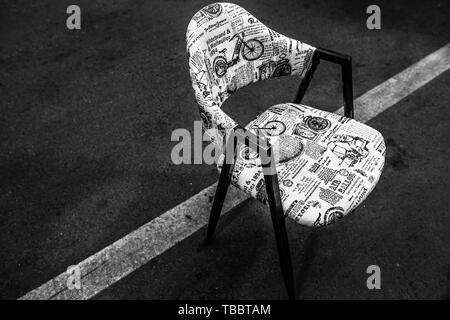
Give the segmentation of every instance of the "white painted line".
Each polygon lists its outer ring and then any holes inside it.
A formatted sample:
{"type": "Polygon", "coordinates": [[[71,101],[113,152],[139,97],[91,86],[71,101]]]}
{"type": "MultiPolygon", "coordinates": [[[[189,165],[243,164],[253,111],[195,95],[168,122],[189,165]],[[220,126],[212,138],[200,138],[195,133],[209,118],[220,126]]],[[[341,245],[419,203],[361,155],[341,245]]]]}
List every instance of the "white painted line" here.
{"type": "MultiPolygon", "coordinates": [[[[450,69],[450,42],[448,44],[436,51],[374,88],[364,94],[355,100],[355,115],[356,119],[362,122],[366,122],[373,118],[426,84],[433,79],[449,69],[450,69]]],[[[343,114],[343,106],[335,113],[343,114]]]]}
{"type": "MultiPolygon", "coordinates": [[[[161,215],[83,261],[77,265],[81,272],[81,289],[67,289],[67,282],[69,278],[69,274],[65,272],[25,295],[21,299],[88,299],[119,280],[203,227],[207,222],[216,187],[216,182],[189,199],[161,215]]],[[[227,212],[249,197],[234,187],[230,187],[222,212],[227,212]]]]}
{"type": "MultiPolygon", "coordinates": [[[[69,275],[65,272],[26,294],[19,299],[89,299],[100,292],[197,231],[207,223],[212,199],[217,184],[213,184],[192,197],[83,261],[77,264],[81,271],[81,289],[67,289],[67,282],[69,275]]],[[[376,116],[450,68],[450,43],[376,87],[355,100],[355,115],[359,121],[366,122],[376,116]]],[[[244,201],[248,197],[234,187],[230,187],[223,209],[224,214],[244,201]]],[[[343,107],[336,112],[343,114],[343,107]]]]}

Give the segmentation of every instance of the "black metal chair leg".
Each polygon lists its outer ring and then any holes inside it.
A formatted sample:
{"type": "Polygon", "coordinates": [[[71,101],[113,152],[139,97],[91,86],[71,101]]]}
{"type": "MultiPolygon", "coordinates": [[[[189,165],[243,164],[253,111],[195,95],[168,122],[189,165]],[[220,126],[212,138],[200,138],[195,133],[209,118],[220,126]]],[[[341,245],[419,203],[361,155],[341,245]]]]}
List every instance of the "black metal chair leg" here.
{"type": "Polygon", "coordinates": [[[270,154],[271,160],[267,166],[263,165],[263,169],[267,196],[270,208],[272,221],[274,229],[278,252],[283,276],[289,300],[295,300],[295,295],[294,278],[291,258],[285,223],[284,212],[282,206],[276,169],[273,157],[270,154]]]}
{"type": "Polygon", "coordinates": [[[266,187],[268,198],[275,235],[282,273],[284,280],[289,300],[294,300],[295,298],[294,278],[290,252],[285,223],[285,220],[283,210],[281,206],[281,201],[279,198],[278,183],[276,175],[265,176],[266,187]]]}
{"type": "Polygon", "coordinates": [[[307,73],[301,84],[294,102],[296,103],[300,103],[312,78],[318,63],[323,60],[337,64],[341,66],[342,79],[343,85],[344,113],[345,117],[354,118],[353,88],[352,79],[352,60],[350,56],[322,48],[316,48],[316,49],[313,55],[313,61],[310,69],[307,73]]]}
{"type": "Polygon", "coordinates": [[[301,103],[316,70],[317,66],[319,63],[319,59],[315,56],[313,54],[313,60],[310,68],[302,80],[298,89],[296,96],[294,100],[294,103],[300,104],[301,103]]]}
{"type": "Polygon", "coordinates": [[[222,168],[216,190],[211,211],[210,215],[205,243],[207,245],[211,243],[213,234],[219,220],[221,212],[228,188],[231,182],[231,176],[234,166],[236,158],[237,139],[238,138],[234,135],[227,137],[225,148],[225,156],[223,162],[222,168]]]}
{"type": "Polygon", "coordinates": [[[344,114],[345,116],[353,119],[354,117],[353,91],[352,76],[352,62],[350,57],[346,58],[342,65],[342,74],[343,88],[344,110],[344,114]]]}
{"type": "Polygon", "coordinates": [[[224,163],[221,172],[217,186],[214,198],[209,220],[206,239],[206,244],[211,244],[213,234],[219,220],[224,201],[227,193],[227,191],[231,181],[230,178],[231,171],[233,166],[230,164],[224,163]]]}

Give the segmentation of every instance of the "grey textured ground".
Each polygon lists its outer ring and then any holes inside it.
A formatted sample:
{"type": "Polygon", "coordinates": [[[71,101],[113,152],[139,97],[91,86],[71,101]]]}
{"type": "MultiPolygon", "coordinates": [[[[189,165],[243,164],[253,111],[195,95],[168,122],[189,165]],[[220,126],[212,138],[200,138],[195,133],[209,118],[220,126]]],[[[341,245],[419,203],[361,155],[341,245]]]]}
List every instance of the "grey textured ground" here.
{"type": "MultiPolygon", "coordinates": [[[[170,159],[172,129],[184,127],[192,130],[198,116],[190,85],[185,52],[185,29],[193,13],[208,1],[76,1],[82,10],[82,31],[68,31],[65,26],[67,1],[4,1],[0,1],[0,298],[17,298],[201,190],[218,179],[215,168],[204,165],[174,166],[170,159]]],[[[387,164],[379,185],[360,210],[340,223],[314,233],[293,223],[288,225],[300,299],[323,298],[450,298],[450,260],[449,171],[449,77],[447,72],[369,123],[384,135],[388,144],[387,164]],[[378,264],[382,271],[382,291],[368,291],[365,285],[367,265],[378,264]]],[[[448,42],[450,6],[443,1],[376,1],[382,9],[382,31],[368,31],[365,25],[367,1],[236,1],[277,31],[311,44],[345,52],[353,56],[355,96],[360,95],[448,42]]],[[[215,243],[207,249],[196,251],[203,233],[196,234],[100,294],[96,298],[174,298],[285,298],[268,212],[255,201],[250,201],[221,222],[215,243]]],[[[224,108],[243,124],[272,104],[293,99],[296,85],[295,80],[286,78],[258,84],[241,90],[224,108]]],[[[331,111],[341,105],[338,68],[322,63],[304,103],[331,111]]]]}

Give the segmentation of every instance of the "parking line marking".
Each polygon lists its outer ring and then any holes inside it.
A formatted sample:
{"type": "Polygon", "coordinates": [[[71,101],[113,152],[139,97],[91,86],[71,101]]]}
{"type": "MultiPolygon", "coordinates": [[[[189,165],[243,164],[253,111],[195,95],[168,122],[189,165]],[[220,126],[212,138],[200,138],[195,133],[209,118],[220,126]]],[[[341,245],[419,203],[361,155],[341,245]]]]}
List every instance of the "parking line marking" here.
{"type": "MultiPolygon", "coordinates": [[[[213,184],[192,197],[166,212],[100,251],[77,264],[81,273],[81,289],[69,289],[67,283],[71,274],[64,272],[23,296],[20,300],[39,299],[89,299],[191,235],[207,224],[211,205],[215,190],[217,184],[213,184]]],[[[444,46],[361,96],[355,100],[355,115],[360,122],[367,122],[392,106],[450,68],[450,43],[444,46]]],[[[231,185],[222,211],[224,215],[249,197],[231,185]]],[[[339,108],[336,113],[343,114],[343,108],[339,108]]]]}
{"type": "MultiPolygon", "coordinates": [[[[450,42],[443,47],[432,53],[421,60],[374,88],[364,94],[355,100],[355,115],[358,121],[366,122],[373,118],[426,84],[433,79],[449,69],[450,69],[450,42]]],[[[343,115],[343,106],[336,113],[343,115]]]]}

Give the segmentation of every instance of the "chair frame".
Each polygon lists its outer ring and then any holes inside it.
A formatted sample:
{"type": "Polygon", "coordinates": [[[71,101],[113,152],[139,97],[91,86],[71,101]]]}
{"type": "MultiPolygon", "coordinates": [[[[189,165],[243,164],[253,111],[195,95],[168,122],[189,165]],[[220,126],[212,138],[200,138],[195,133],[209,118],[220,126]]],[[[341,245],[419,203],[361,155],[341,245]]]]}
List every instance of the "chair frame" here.
{"type": "MultiPolygon", "coordinates": [[[[285,215],[282,205],[276,168],[271,146],[266,140],[264,145],[258,142],[265,138],[257,136],[239,125],[232,129],[234,134],[226,141],[225,158],[220,175],[215,194],[209,220],[205,244],[210,244],[215,230],[219,220],[222,208],[230,183],[236,157],[237,142],[239,138],[244,139],[247,146],[260,155],[262,161],[262,165],[268,201],[270,209],[282,274],[284,279],[288,297],[291,301],[295,299],[295,292],[294,277],[290,252],[285,222],[285,215]],[[228,151],[234,151],[232,161],[227,161],[228,151]]],[[[317,67],[321,60],[337,64],[341,66],[343,87],[344,115],[349,118],[354,118],[352,74],[352,60],[350,56],[321,48],[316,48],[312,57],[312,63],[310,68],[302,79],[293,103],[301,103],[315,72],[317,67]]]]}

